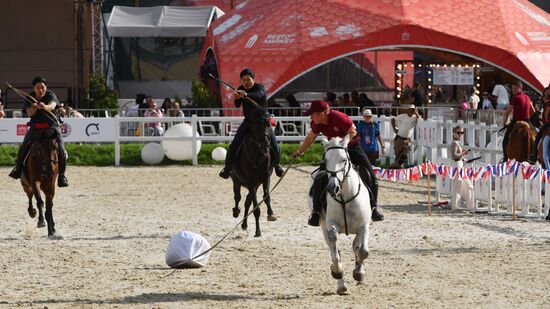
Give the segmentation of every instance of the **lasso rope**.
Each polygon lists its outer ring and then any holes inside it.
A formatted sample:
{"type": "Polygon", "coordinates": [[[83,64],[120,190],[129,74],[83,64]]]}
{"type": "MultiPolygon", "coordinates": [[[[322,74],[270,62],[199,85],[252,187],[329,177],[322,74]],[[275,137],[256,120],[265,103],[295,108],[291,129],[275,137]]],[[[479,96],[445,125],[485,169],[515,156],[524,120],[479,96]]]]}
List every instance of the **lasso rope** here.
{"type": "MultiPolygon", "coordinates": [[[[240,221],[228,232],[210,248],[191,258],[190,261],[194,261],[196,259],[206,254],[211,251],[222,243],[233,231],[247,219],[249,215],[253,213],[258,207],[262,205],[266,198],[270,196],[273,191],[277,188],[286,175],[289,169],[291,168],[295,161],[294,158],[290,163],[285,170],[283,174],[275,184],[270,191],[268,195],[263,198],[249,213],[245,215],[241,221],[240,221]]],[[[172,275],[178,270],[176,269],[162,278],[165,278],[172,275]]]]}

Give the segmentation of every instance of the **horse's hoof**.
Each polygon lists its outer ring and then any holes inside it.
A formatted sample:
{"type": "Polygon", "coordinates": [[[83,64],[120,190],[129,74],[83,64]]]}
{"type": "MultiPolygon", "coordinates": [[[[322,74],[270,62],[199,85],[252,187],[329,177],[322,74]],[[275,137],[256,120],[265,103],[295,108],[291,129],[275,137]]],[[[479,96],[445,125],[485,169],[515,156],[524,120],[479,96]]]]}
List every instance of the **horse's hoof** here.
{"type": "Polygon", "coordinates": [[[348,291],[347,287],[343,286],[345,287],[338,288],[337,290],[337,294],[340,295],[348,295],[348,291]]]}
{"type": "Polygon", "coordinates": [[[37,213],[36,209],[33,208],[28,210],[28,215],[29,213],[30,218],[35,218],[37,213]]]}
{"type": "Polygon", "coordinates": [[[353,274],[353,278],[359,283],[363,282],[365,277],[365,272],[363,271],[357,271],[359,272],[354,271],[353,274]]]}
{"type": "Polygon", "coordinates": [[[275,215],[271,214],[272,215],[268,215],[267,220],[268,221],[276,221],[277,219],[277,217],[275,215]]]}
{"type": "Polygon", "coordinates": [[[52,235],[48,235],[48,239],[55,240],[63,240],[64,238],[63,236],[54,234],[52,235]]]}
{"type": "Polygon", "coordinates": [[[247,229],[247,225],[243,224],[242,223],[241,228],[242,230],[246,231],[247,229]]]}
{"type": "Polygon", "coordinates": [[[343,270],[341,262],[336,264],[332,264],[331,267],[331,274],[334,279],[342,279],[343,277],[343,270]]]}
{"type": "Polygon", "coordinates": [[[234,218],[238,218],[238,217],[240,213],[240,209],[238,208],[233,208],[233,216],[234,218]]]}
{"type": "Polygon", "coordinates": [[[256,232],[254,236],[255,237],[261,237],[261,232],[256,232]]]}
{"type": "Polygon", "coordinates": [[[46,227],[46,223],[43,221],[39,221],[37,224],[37,228],[41,228],[46,227]]]}

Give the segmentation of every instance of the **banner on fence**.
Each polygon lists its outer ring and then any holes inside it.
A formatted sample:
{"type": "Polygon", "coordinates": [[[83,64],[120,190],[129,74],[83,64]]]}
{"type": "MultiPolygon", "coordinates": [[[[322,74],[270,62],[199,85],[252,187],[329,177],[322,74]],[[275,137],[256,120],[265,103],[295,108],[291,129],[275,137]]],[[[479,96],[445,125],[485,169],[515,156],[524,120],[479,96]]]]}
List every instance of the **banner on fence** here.
{"type": "MultiPolygon", "coordinates": [[[[63,119],[64,123],[62,124],[61,129],[65,142],[114,142],[117,134],[116,129],[116,119],[112,118],[69,118],[63,119]]],[[[9,118],[0,120],[0,143],[21,143],[28,129],[27,122],[30,120],[27,118],[9,118]]]]}

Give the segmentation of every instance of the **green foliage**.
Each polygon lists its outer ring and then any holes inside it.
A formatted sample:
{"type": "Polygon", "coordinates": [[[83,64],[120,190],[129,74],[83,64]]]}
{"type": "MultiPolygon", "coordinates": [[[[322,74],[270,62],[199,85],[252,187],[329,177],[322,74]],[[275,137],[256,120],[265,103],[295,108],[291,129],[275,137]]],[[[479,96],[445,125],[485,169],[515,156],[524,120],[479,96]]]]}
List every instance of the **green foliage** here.
{"type": "Polygon", "coordinates": [[[213,93],[209,91],[205,84],[199,80],[192,80],[192,102],[195,107],[204,108],[216,106],[216,97],[213,93]]]}
{"type": "MultiPolygon", "coordinates": [[[[115,155],[114,144],[74,144],[70,143],[65,145],[69,156],[68,164],[75,166],[113,166],[115,161],[115,155]]],[[[140,166],[145,165],[141,158],[141,150],[144,144],[121,144],[121,165],[128,166],[140,166]]],[[[223,161],[214,161],[211,157],[212,150],[217,147],[223,147],[227,149],[228,144],[204,144],[203,142],[198,158],[199,165],[222,165],[223,161]]],[[[313,144],[308,150],[303,157],[296,161],[296,163],[317,165],[322,157],[323,150],[321,144],[313,144]]],[[[0,165],[7,166],[14,166],[17,154],[18,146],[14,146],[0,145],[0,165]]],[[[289,164],[292,160],[291,154],[298,149],[298,144],[283,144],[281,148],[281,163],[284,165],[289,164]]],[[[182,161],[175,161],[165,158],[161,165],[192,165],[192,160],[182,161]]]]}
{"type": "Polygon", "coordinates": [[[80,107],[87,109],[114,109],[118,108],[118,102],[117,100],[118,96],[116,92],[108,87],[104,78],[100,74],[94,73],[90,73],[89,78],[89,86],[85,94],[85,97],[82,101],[80,107]]]}

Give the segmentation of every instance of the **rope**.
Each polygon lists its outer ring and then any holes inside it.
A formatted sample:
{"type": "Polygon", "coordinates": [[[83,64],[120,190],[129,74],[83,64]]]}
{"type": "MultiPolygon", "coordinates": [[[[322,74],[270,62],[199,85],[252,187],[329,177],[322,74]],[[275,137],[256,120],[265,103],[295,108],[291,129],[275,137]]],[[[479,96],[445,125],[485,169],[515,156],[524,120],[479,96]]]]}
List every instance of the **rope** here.
{"type": "Polygon", "coordinates": [[[294,163],[295,159],[293,159],[285,170],[283,174],[275,184],[271,190],[270,189],[269,195],[264,197],[249,213],[244,216],[242,220],[238,223],[227,233],[210,248],[207,250],[191,258],[191,261],[193,261],[199,257],[200,257],[211,251],[219,245],[243,222],[247,219],[249,215],[253,213],[265,200],[274,191],[284,178],[286,175],[288,171],[294,163]]]}

